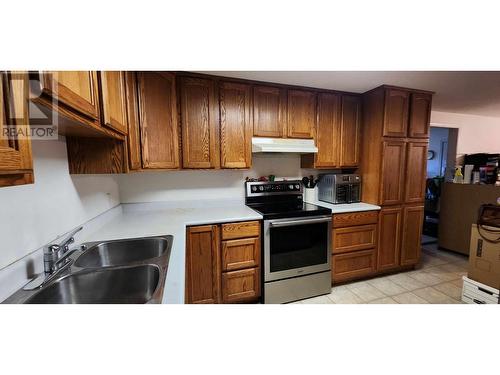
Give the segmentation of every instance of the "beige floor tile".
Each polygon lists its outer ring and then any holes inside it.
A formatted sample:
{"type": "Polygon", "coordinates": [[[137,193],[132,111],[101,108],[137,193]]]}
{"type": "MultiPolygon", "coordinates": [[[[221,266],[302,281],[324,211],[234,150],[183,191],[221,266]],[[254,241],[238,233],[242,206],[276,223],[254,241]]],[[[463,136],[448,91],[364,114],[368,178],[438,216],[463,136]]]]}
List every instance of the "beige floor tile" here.
{"type": "Polygon", "coordinates": [[[331,299],[326,296],[328,295],[324,295],[320,296],[307,299],[301,301],[302,304],[331,304],[333,303],[331,299]]]}
{"type": "Polygon", "coordinates": [[[450,282],[453,284],[457,286],[461,289],[463,288],[463,280],[461,277],[460,279],[452,281],[450,282]]]}
{"type": "Polygon", "coordinates": [[[425,300],[419,297],[412,292],[408,292],[398,295],[399,296],[394,296],[392,297],[397,303],[402,304],[427,304],[429,303],[425,300]]]}
{"type": "Polygon", "coordinates": [[[385,297],[380,299],[379,299],[369,302],[369,304],[396,304],[399,302],[396,302],[393,298],[389,297],[385,297]]]}
{"type": "Polygon", "coordinates": [[[449,263],[447,261],[431,255],[423,254],[421,258],[420,266],[425,269],[426,268],[432,267],[445,264],[449,263]]]}
{"type": "Polygon", "coordinates": [[[436,277],[441,280],[445,282],[447,282],[461,278],[462,275],[456,272],[453,272],[449,270],[444,268],[444,267],[448,265],[444,265],[440,266],[437,266],[430,268],[424,270],[424,272],[436,277]]]}
{"type": "Polygon", "coordinates": [[[338,304],[356,304],[363,303],[363,300],[360,298],[355,294],[346,288],[339,288],[337,287],[332,289],[332,291],[328,296],[328,297],[333,303],[338,304]]]}
{"type": "Polygon", "coordinates": [[[407,291],[408,290],[392,281],[387,277],[381,277],[383,278],[379,278],[368,280],[367,282],[388,296],[398,295],[407,291]]]}
{"type": "Polygon", "coordinates": [[[399,273],[401,274],[397,274],[389,276],[388,278],[395,283],[409,291],[425,287],[426,285],[408,276],[407,273],[399,273]]]}
{"type": "Polygon", "coordinates": [[[460,301],[461,299],[462,291],[462,287],[454,284],[450,282],[446,282],[448,283],[439,284],[433,287],[435,289],[445,294],[450,297],[460,301]]]}
{"type": "Polygon", "coordinates": [[[420,289],[413,291],[414,294],[429,302],[433,304],[455,304],[460,302],[456,300],[437,290],[432,287],[425,287],[427,288],[420,289]]]}
{"type": "Polygon", "coordinates": [[[456,263],[450,263],[441,266],[441,269],[445,270],[449,272],[453,272],[457,273],[462,274],[462,275],[467,273],[468,265],[467,266],[463,266],[456,263]]]}
{"type": "Polygon", "coordinates": [[[444,280],[441,279],[434,275],[432,275],[428,273],[423,270],[421,270],[417,271],[407,272],[406,274],[410,277],[414,279],[427,286],[430,286],[438,284],[443,282],[444,280]]]}
{"type": "Polygon", "coordinates": [[[347,287],[349,290],[355,294],[365,302],[367,302],[385,297],[387,296],[378,289],[368,283],[364,281],[352,284],[348,284],[347,287]]]}

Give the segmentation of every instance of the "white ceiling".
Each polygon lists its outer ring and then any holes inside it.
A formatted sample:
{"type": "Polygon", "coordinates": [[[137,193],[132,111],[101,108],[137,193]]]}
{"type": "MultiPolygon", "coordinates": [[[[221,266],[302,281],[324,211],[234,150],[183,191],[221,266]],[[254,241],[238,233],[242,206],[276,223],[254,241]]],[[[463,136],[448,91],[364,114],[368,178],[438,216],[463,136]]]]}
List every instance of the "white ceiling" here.
{"type": "Polygon", "coordinates": [[[383,84],[387,84],[412,88],[434,91],[433,110],[438,111],[487,116],[500,117],[500,72],[496,72],[420,71],[283,71],[218,71],[216,72],[204,72],[223,76],[312,87],[361,93],[383,84]]]}

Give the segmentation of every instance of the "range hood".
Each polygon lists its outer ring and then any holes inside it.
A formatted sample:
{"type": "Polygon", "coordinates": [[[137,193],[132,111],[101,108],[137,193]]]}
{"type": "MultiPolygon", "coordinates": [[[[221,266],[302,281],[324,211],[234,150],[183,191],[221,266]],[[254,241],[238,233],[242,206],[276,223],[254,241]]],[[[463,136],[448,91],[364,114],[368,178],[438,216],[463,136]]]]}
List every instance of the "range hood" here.
{"type": "Polygon", "coordinates": [[[318,150],[314,143],[314,140],[310,139],[272,138],[254,137],[252,139],[252,153],[299,153],[297,154],[318,153],[318,150]]]}

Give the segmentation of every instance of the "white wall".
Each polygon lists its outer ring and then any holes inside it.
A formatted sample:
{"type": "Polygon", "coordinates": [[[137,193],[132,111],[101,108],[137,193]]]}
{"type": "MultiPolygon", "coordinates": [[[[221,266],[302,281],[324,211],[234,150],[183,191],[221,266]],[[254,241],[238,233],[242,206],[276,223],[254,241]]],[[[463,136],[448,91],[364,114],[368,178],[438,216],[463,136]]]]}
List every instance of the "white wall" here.
{"type": "Polygon", "coordinates": [[[265,154],[254,154],[252,170],[188,171],[152,172],[138,173],[118,176],[117,181],[119,182],[121,203],[126,203],[177,200],[222,199],[244,199],[244,183],[245,177],[257,177],[272,174],[283,177],[299,177],[310,174],[316,175],[317,171],[309,170],[300,168],[300,156],[295,154],[279,154],[275,155],[265,154]]]}
{"type": "Polygon", "coordinates": [[[500,118],[492,117],[469,115],[455,113],[432,111],[431,116],[431,126],[441,127],[458,128],[457,155],[486,152],[484,153],[500,153],[500,118]]]}
{"type": "Polygon", "coordinates": [[[65,141],[63,137],[58,141],[32,141],[35,176],[35,184],[28,185],[0,188],[0,269],[48,243],[55,238],[109,209],[119,204],[119,193],[117,184],[113,176],[69,176],[65,141]]]}

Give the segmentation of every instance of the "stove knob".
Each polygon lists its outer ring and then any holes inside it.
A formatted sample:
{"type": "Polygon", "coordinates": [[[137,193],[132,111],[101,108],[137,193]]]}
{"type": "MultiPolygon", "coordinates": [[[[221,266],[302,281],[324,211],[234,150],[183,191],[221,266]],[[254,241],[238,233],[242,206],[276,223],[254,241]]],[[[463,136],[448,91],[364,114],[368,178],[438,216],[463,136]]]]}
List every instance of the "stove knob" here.
{"type": "Polygon", "coordinates": [[[288,184],[289,190],[293,190],[294,187],[291,183],[289,186],[288,184]]]}
{"type": "Polygon", "coordinates": [[[264,190],[264,187],[263,186],[259,186],[259,190],[262,191],[264,190]]]}
{"type": "Polygon", "coordinates": [[[298,184],[296,184],[295,187],[296,190],[300,190],[300,185],[298,184]]]}
{"type": "Polygon", "coordinates": [[[257,190],[257,187],[256,186],[252,186],[251,190],[254,192],[258,191],[257,190]]]}

